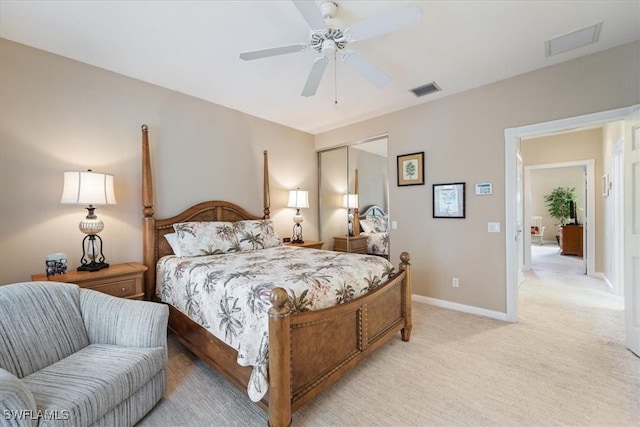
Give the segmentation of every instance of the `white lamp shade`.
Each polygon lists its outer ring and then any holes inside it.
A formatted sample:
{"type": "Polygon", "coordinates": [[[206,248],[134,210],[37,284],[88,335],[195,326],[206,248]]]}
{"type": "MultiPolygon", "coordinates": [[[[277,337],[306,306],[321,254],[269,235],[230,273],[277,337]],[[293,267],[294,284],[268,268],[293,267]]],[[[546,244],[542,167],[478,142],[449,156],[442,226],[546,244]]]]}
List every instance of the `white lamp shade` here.
{"type": "Polygon", "coordinates": [[[309,208],[308,193],[307,191],[295,190],[289,191],[289,198],[288,202],[287,207],[299,209],[302,208],[309,208]]]}
{"type": "Polygon", "coordinates": [[[115,192],[113,182],[113,175],[100,173],[96,173],[89,171],[64,171],[64,180],[63,193],[61,199],[61,203],[94,205],[116,204],[115,192]]]}
{"type": "Polygon", "coordinates": [[[343,196],[343,206],[344,208],[353,209],[358,208],[358,195],[356,194],[348,194],[343,196]]]}

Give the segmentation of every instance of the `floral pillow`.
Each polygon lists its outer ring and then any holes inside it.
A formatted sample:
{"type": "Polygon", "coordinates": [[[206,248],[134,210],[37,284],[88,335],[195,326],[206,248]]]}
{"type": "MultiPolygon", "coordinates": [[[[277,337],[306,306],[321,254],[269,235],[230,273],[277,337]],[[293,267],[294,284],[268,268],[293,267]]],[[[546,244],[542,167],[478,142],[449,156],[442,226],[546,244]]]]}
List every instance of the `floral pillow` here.
{"type": "Polygon", "coordinates": [[[366,221],[370,223],[370,224],[373,228],[375,232],[386,232],[387,230],[387,224],[388,218],[385,216],[367,216],[366,221]]]}
{"type": "Polygon", "coordinates": [[[232,222],[185,222],[174,224],[174,229],[177,235],[177,241],[180,248],[180,252],[182,256],[195,256],[220,254],[240,251],[238,243],[236,239],[234,227],[232,222]]]}
{"type": "Polygon", "coordinates": [[[245,251],[259,249],[263,249],[278,246],[282,243],[274,228],[272,220],[241,220],[233,223],[235,238],[241,251],[245,251]]]}

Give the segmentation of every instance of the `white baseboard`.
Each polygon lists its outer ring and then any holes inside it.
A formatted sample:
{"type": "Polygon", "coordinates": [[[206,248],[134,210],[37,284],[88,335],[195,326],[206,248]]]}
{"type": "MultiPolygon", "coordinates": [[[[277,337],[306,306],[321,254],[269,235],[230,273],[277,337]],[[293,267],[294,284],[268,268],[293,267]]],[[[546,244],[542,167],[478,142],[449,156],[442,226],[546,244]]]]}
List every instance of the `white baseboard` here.
{"type": "Polygon", "coordinates": [[[498,320],[507,321],[507,314],[505,313],[489,310],[473,306],[466,305],[438,299],[412,294],[412,300],[416,302],[423,303],[439,307],[476,315],[480,315],[498,320]]]}
{"type": "Polygon", "coordinates": [[[593,277],[599,278],[603,280],[608,288],[610,292],[614,293],[614,287],[605,274],[601,272],[597,272],[593,274],[593,277]]]}

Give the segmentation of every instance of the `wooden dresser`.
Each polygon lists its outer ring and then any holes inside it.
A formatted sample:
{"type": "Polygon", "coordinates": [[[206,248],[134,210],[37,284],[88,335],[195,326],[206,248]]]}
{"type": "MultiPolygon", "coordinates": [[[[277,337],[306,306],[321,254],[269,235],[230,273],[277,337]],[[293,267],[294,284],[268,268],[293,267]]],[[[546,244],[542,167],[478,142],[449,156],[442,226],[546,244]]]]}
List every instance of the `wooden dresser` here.
{"type": "Polygon", "coordinates": [[[582,257],[583,255],[583,225],[565,225],[560,228],[559,240],[561,251],[561,255],[572,255],[582,257]]]}
{"type": "Polygon", "coordinates": [[[358,236],[338,236],[334,237],[334,251],[349,252],[354,253],[367,254],[367,236],[362,235],[358,236]]]}
{"type": "Polygon", "coordinates": [[[77,284],[81,287],[95,290],[118,297],[133,299],[142,299],[144,295],[143,286],[143,275],[147,267],[138,263],[113,264],[107,268],[94,272],[80,271],[73,270],[61,275],[55,275],[47,277],[46,274],[35,274],[31,276],[31,281],[51,281],[71,283],[77,284]]]}

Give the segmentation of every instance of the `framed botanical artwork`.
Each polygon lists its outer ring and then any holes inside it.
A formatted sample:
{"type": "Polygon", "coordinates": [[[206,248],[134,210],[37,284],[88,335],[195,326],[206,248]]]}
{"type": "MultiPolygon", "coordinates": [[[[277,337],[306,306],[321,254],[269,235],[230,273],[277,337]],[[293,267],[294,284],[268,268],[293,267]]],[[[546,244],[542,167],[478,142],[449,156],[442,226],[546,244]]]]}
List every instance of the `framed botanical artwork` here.
{"type": "Polygon", "coordinates": [[[397,156],[397,180],[398,186],[420,185],[424,185],[424,152],[418,152],[420,153],[415,153],[397,156]]]}
{"type": "Polygon", "coordinates": [[[452,183],[450,184],[433,184],[433,218],[465,218],[465,183],[452,183]]]}

